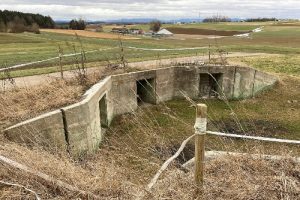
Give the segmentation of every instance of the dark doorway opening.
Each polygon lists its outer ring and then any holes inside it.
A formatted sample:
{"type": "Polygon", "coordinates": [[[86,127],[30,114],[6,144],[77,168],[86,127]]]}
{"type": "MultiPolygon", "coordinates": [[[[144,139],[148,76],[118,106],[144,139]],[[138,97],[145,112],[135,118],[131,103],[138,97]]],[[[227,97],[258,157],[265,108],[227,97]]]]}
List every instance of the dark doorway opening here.
{"type": "Polygon", "coordinates": [[[137,87],[137,99],[138,105],[141,105],[145,103],[156,104],[155,87],[155,79],[153,78],[149,79],[138,80],[136,83],[137,87]]]}
{"type": "Polygon", "coordinates": [[[209,74],[207,73],[202,73],[204,74],[200,74],[200,79],[199,92],[199,96],[203,98],[215,98],[219,97],[221,91],[222,81],[222,74],[220,73],[209,74]]]}
{"type": "Polygon", "coordinates": [[[107,113],[107,109],[106,94],[100,99],[99,103],[100,117],[101,128],[108,128],[108,122],[107,113]]]}

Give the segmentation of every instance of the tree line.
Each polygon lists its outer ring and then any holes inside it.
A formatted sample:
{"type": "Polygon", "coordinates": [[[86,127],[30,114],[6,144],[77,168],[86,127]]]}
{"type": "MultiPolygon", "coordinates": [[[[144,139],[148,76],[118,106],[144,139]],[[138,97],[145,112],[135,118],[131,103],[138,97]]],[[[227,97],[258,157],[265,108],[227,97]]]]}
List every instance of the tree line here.
{"type": "Polygon", "coordinates": [[[246,22],[263,22],[274,21],[278,21],[278,19],[274,18],[249,18],[251,19],[247,19],[246,22]]]}
{"type": "Polygon", "coordinates": [[[210,23],[225,22],[231,22],[231,19],[228,17],[226,16],[216,15],[214,16],[208,17],[204,19],[203,20],[204,23],[210,23]]]}
{"type": "Polygon", "coordinates": [[[39,33],[39,28],[53,28],[55,27],[55,23],[51,17],[49,16],[44,16],[39,14],[25,13],[15,11],[11,11],[5,10],[4,11],[0,10],[0,32],[4,32],[19,33],[26,31],[32,32],[39,33]]]}
{"type": "Polygon", "coordinates": [[[78,19],[74,19],[70,21],[69,24],[69,28],[73,30],[85,30],[86,26],[86,22],[82,19],[76,20],[78,19]]]}

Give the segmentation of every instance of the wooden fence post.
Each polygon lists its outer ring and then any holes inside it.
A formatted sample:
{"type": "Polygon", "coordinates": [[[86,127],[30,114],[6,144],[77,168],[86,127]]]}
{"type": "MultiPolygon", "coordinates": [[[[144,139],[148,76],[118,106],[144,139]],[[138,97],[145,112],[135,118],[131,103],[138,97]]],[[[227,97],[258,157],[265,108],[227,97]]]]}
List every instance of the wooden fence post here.
{"type": "Polygon", "coordinates": [[[196,111],[196,120],[194,128],[195,128],[195,133],[197,134],[195,137],[195,181],[198,186],[202,186],[203,184],[203,178],[205,149],[205,138],[207,122],[207,106],[204,104],[197,104],[196,111]]]}
{"type": "Polygon", "coordinates": [[[58,54],[59,60],[59,66],[60,68],[59,71],[60,69],[61,79],[64,79],[63,68],[62,64],[63,50],[59,44],[58,54]]]}
{"type": "Polygon", "coordinates": [[[209,64],[211,60],[211,45],[209,43],[209,64]]]}

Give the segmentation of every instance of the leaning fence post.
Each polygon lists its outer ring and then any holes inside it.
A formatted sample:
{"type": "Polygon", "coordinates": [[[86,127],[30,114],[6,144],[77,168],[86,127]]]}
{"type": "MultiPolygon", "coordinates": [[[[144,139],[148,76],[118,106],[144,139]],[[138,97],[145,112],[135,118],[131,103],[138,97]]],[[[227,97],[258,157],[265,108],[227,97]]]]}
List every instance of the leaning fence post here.
{"type": "Polygon", "coordinates": [[[203,184],[203,178],[204,164],[205,142],[205,138],[207,123],[207,106],[204,104],[197,104],[196,111],[196,118],[195,127],[194,125],[196,135],[195,138],[195,181],[198,186],[202,186],[203,184]]]}

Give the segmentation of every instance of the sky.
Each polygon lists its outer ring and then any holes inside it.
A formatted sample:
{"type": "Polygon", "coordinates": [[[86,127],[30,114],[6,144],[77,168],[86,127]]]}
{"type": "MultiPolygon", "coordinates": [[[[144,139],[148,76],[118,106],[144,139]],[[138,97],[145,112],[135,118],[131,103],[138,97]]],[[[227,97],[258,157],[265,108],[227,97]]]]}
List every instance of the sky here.
{"type": "Polygon", "coordinates": [[[75,18],[82,18],[86,20],[107,20],[114,19],[137,18],[154,18],[164,20],[187,18],[203,18],[218,14],[233,18],[235,17],[242,18],[265,17],[287,18],[300,19],[300,0],[0,0],[0,10],[4,10],[4,9],[24,12],[37,13],[50,16],[56,20],[67,20],[75,18]]]}

